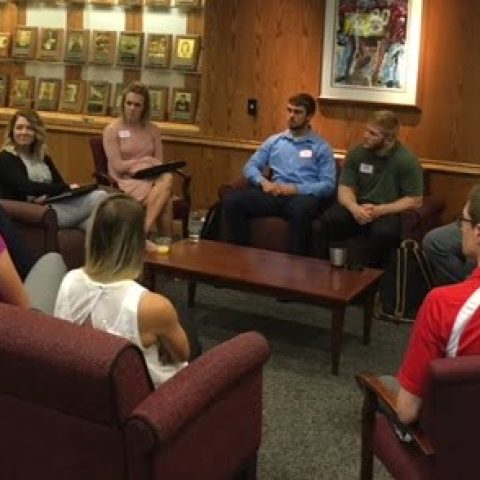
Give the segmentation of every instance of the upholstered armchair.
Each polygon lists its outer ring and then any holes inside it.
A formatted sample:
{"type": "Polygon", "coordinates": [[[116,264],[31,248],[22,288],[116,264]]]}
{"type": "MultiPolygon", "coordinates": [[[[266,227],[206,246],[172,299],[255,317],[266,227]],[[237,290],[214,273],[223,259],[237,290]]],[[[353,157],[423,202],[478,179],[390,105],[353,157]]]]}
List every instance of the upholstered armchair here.
{"type": "MultiPolygon", "coordinates": [[[[421,241],[426,232],[437,226],[441,225],[441,215],[445,207],[444,202],[427,195],[424,198],[422,207],[404,212],[402,216],[402,239],[411,238],[421,241]]],[[[290,242],[288,224],[285,220],[279,217],[261,217],[250,220],[250,244],[254,247],[282,252],[286,252],[290,242]]],[[[317,216],[313,221],[310,242],[309,255],[316,257],[321,256],[321,215],[335,200],[336,194],[323,202],[317,216]]],[[[368,238],[361,236],[357,236],[348,240],[347,247],[352,256],[351,260],[363,262],[366,253],[368,238]]],[[[248,180],[241,176],[220,187],[218,193],[220,202],[234,191],[249,188],[248,180]]],[[[222,222],[221,231],[221,239],[225,240],[227,232],[225,222],[222,222]]]]}
{"type": "Polygon", "coordinates": [[[395,480],[444,480],[457,479],[468,480],[478,478],[478,437],[480,429],[480,416],[478,412],[480,401],[480,356],[464,356],[448,359],[440,359],[432,362],[429,369],[426,392],[423,400],[419,422],[413,426],[403,426],[396,420],[404,431],[414,439],[411,443],[407,444],[399,440],[388,417],[396,419],[395,409],[395,397],[373,374],[357,374],[357,380],[365,394],[362,415],[361,480],[369,480],[373,478],[373,461],[374,455],[382,463],[395,480]]]}
{"type": "Polygon", "coordinates": [[[25,202],[1,199],[0,203],[4,208],[10,218],[17,225],[25,245],[30,251],[36,260],[45,253],[53,251],[61,253],[68,268],[70,269],[79,267],[84,264],[85,238],[84,231],[78,228],[59,228],[55,211],[47,205],[41,205],[25,202]]]}
{"type": "MultiPolygon", "coordinates": [[[[190,185],[191,177],[178,169],[175,173],[181,177],[181,195],[175,195],[173,199],[173,215],[174,219],[180,220],[182,224],[182,231],[183,237],[188,237],[188,220],[191,204],[190,185]]],[[[98,184],[115,189],[119,188],[116,182],[108,173],[108,162],[103,145],[103,138],[100,136],[96,136],[89,139],[95,170],[93,174],[98,184]]]]}
{"type": "Polygon", "coordinates": [[[0,478],[24,480],[81,480],[90,479],[113,480],[198,480],[255,479],[256,457],[262,434],[262,369],[269,356],[269,347],[261,335],[253,332],[242,334],[213,348],[154,391],[140,349],[123,339],[88,327],[82,327],[38,313],[0,304],[0,452],[0,478]]]}

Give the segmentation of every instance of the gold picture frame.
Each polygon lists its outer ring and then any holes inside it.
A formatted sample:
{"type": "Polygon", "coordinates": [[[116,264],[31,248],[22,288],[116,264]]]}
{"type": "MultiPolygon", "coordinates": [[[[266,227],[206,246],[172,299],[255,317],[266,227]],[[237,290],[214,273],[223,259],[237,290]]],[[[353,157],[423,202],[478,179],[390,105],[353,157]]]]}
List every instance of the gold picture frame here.
{"type": "Polygon", "coordinates": [[[195,118],[197,99],[198,92],[194,89],[178,88],[173,88],[172,94],[170,120],[176,122],[194,123],[193,122],[195,118]]]}
{"type": "Polygon", "coordinates": [[[33,59],[35,55],[36,51],[37,38],[38,34],[38,29],[35,27],[15,27],[14,34],[12,40],[11,56],[14,58],[33,59]]]}
{"type": "Polygon", "coordinates": [[[55,61],[60,61],[63,49],[63,39],[64,33],[63,29],[53,28],[42,28],[40,31],[38,44],[37,57],[38,60],[55,61]]]}
{"type": "Polygon", "coordinates": [[[198,8],[202,6],[202,0],[174,0],[174,3],[176,7],[193,7],[198,8]]]}
{"type": "Polygon", "coordinates": [[[117,31],[92,30],[89,55],[89,62],[93,64],[109,65],[113,65],[116,51],[117,35],[117,31]]]}
{"type": "Polygon", "coordinates": [[[147,35],[145,54],[144,66],[151,68],[169,68],[170,64],[171,56],[172,34],[161,34],[151,33],[147,35]]]}
{"type": "Polygon", "coordinates": [[[143,44],[143,33],[139,32],[120,32],[119,37],[117,53],[117,66],[130,67],[138,68],[142,66],[143,44]]]}
{"type": "Polygon", "coordinates": [[[85,82],[81,80],[65,80],[63,83],[60,99],[59,112],[81,113],[85,102],[85,82]]]}
{"type": "Polygon", "coordinates": [[[64,60],[65,62],[78,63],[85,63],[88,59],[88,53],[90,42],[90,30],[74,29],[69,29],[66,33],[64,60]]]}
{"type": "Polygon", "coordinates": [[[118,0],[118,4],[124,7],[134,7],[132,8],[138,7],[142,7],[143,5],[143,0],[118,0]]]}
{"type": "Polygon", "coordinates": [[[11,34],[7,32],[0,32],[0,58],[8,58],[10,53],[11,34]]]}
{"type": "Polygon", "coordinates": [[[151,118],[154,120],[165,121],[167,116],[168,102],[168,95],[169,91],[168,87],[160,86],[149,86],[150,99],[151,111],[151,118]]]}
{"type": "Polygon", "coordinates": [[[0,107],[5,107],[7,102],[8,94],[9,80],[9,76],[7,75],[0,75],[0,107]]]}
{"type": "Polygon", "coordinates": [[[171,7],[171,0],[145,0],[145,2],[146,6],[151,7],[156,7],[167,8],[171,7]]]}
{"type": "Polygon", "coordinates": [[[61,80],[57,79],[45,78],[39,78],[37,85],[37,93],[35,99],[35,106],[36,110],[45,111],[57,111],[61,87],[61,80]]]}
{"type": "Polygon", "coordinates": [[[35,84],[35,77],[23,76],[21,77],[15,77],[12,82],[12,86],[11,86],[8,105],[14,108],[31,108],[33,101],[33,95],[35,84]]]}
{"type": "Polygon", "coordinates": [[[125,89],[127,85],[123,83],[116,83],[115,88],[114,95],[113,95],[111,111],[111,116],[120,116],[122,110],[121,99],[122,101],[123,92],[125,89]]]}
{"type": "Polygon", "coordinates": [[[91,115],[106,115],[109,102],[110,92],[111,86],[110,82],[102,81],[92,81],[88,83],[87,87],[85,104],[84,113],[91,115]]]}
{"type": "Polygon", "coordinates": [[[172,64],[172,69],[189,70],[196,70],[197,68],[199,56],[201,39],[200,35],[177,35],[175,38],[173,53],[172,64]]]}

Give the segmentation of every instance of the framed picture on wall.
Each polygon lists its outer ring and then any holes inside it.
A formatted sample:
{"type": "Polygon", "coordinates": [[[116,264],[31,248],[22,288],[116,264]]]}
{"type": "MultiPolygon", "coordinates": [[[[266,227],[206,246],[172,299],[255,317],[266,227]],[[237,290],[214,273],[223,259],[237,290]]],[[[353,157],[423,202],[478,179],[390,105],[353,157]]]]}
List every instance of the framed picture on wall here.
{"type": "Polygon", "coordinates": [[[348,11],[336,0],[326,0],[320,99],[412,106],[417,106],[418,76],[419,65],[423,0],[404,0],[405,8],[398,8],[395,2],[366,12],[364,7],[353,2],[348,11]]]}
{"type": "Polygon", "coordinates": [[[90,30],[70,29],[66,33],[64,60],[65,62],[80,63],[86,63],[88,56],[88,52],[90,40],[90,30]]]}
{"type": "Polygon", "coordinates": [[[151,119],[162,121],[166,120],[167,109],[168,105],[168,88],[163,86],[149,86],[150,97],[151,103],[151,119]]]}
{"type": "Polygon", "coordinates": [[[12,82],[8,103],[9,107],[20,108],[24,107],[27,108],[31,108],[33,101],[33,95],[35,84],[35,77],[15,77],[12,82]]]}
{"type": "Polygon", "coordinates": [[[170,65],[172,39],[172,35],[168,34],[148,34],[146,43],[145,62],[144,60],[145,67],[156,68],[168,68],[170,65]]]}
{"type": "Polygon", "coordinates": [[[125,89],[127,85],[123,83],[116,83],[115,88],[111,110],[111,115],[114,116],[119,116],[121,113],[122,104],[121,103],[124,89],[125,89]]]}
{"type": "Polygon", "coordinates": [[[50,28],[42,28],[40,31],[37,54],[37,59],[42,60],[55,61],[59,61],[61,58],[63,47],[63,38],[64,32],[62,29],[50,28]]]}
{"type": "Polygon", "coordinates": [[[84,105],[85,99],[85,82],[81,80],[64,80],[61,92],[60,99],[59,111],[64,112],[81,113],[84,105]]]}
{"type": "Polygon", "coordinates": [[[106,115],[109,103],[110,93],[111,84],[108,82],[100,81],[92,81],[88,83],[87,88],[85,106],[84,113],[92,115],[106,115]]]}
{"type": "Polygon", "coordinates": [[[112,65],[114,62],[116,50],[117,32],[113,31],[106,31],[94,30],[91,35],[90,56],[90,63],[97,64],[112,65]]]}
{"type": "Polygon", "coordinates": [[[170,119],[173,120],[171,121],[193,123],[195,116],[197,94],[197,90],[192,89],[173,88],[170,119]]]}
{"type": "Polygon", "coordinates": [[[5,107],[7,102],[8,94],[9,79],[8,75],[0,75],[0,107],[5,107]]]}
{"type": "Polygon", "coordinates": [[[124,7],[141,7],[143,4],[143,0],[118,0],[118,4],[124,7]]]}
{"type": "Polygon", "coordinates": [[[186,70],[196,70],[197,67],[200,49],[200,43],[201,37],[198,35],[177,35],[175,38],[172,63],[172,68],[186,70]]]}
{"type": "Polygon", "coordinates": [[[146,5],[152,7],[170,7],[171,5],[171,0],[144,0],[146,1],[146,5]]]}
{"type": "Polygon", "coordinates": [[[61,85],[61,81],[58,79],[54,79],[42,78],[38,80],[37,87],[37,92],[35,100],[35,109],[43,111],[56,111],[58,107],[61,85]]]}
{"type": "Polygon", "coordinates": [[[198,7],[202,6],[202,0],[174,0],[175,4],[175,6],[180,7],[198,7]]]}
{"type": "Polygon", "coordinates": [[[33,59],[35,55],[36,50],[38,30],[34,27],[16,27],[14,31],[12,42],[12,57],[16,58],[33,59]]]}
{"type": "Polygon", "coordinates": [[[9,57],[10,49],[11,38],[11,34],[6,32],[0,32],[0,58],[7,58],[9,57]]]}
{"type": "Polygon", "coordinates": [[[125,67],[140,67],[142,63],[143,47],[143,33],[135,32],[120,32],[117,57],[117,65],[125,67]]]}

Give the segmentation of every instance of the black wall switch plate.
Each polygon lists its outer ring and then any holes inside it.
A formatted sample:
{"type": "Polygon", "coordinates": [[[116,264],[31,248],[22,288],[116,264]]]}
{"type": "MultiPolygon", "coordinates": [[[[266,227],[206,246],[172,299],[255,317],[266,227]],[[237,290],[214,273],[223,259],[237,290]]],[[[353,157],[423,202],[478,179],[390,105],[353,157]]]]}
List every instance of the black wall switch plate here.
{"type": "Polygon", "coordinates": [[[247,112],[249,115],[256,116],[258,112],[258,103],[257,99],[251,98],[250,97],[247,101],[247,112]]]}

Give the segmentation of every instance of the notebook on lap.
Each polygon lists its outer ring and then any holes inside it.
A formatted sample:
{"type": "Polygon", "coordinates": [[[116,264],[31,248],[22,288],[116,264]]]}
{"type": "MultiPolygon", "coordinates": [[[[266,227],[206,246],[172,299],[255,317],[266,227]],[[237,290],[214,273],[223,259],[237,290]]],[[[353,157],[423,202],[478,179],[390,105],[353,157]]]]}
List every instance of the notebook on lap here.
{"type": "Polygon", "coordinates": [[[162,174],[175,171],[185,166],[187,162],[183,161],[174,162],[158,165],[153,166],[148,168],[137,171],[132,177],[136,179],[145,179],[154,178],[162,175],[162,174]]]}
{"type": "Polygon", "coordinates": [[[74,198],[85,195],[89,193],[98,188],[98,184],[89,184],[91,185],[82,186],[77,188],[71,189],[56,195],[47,196],[45,203],[51,203],[60,201],[65,199],[74,198]]]}

